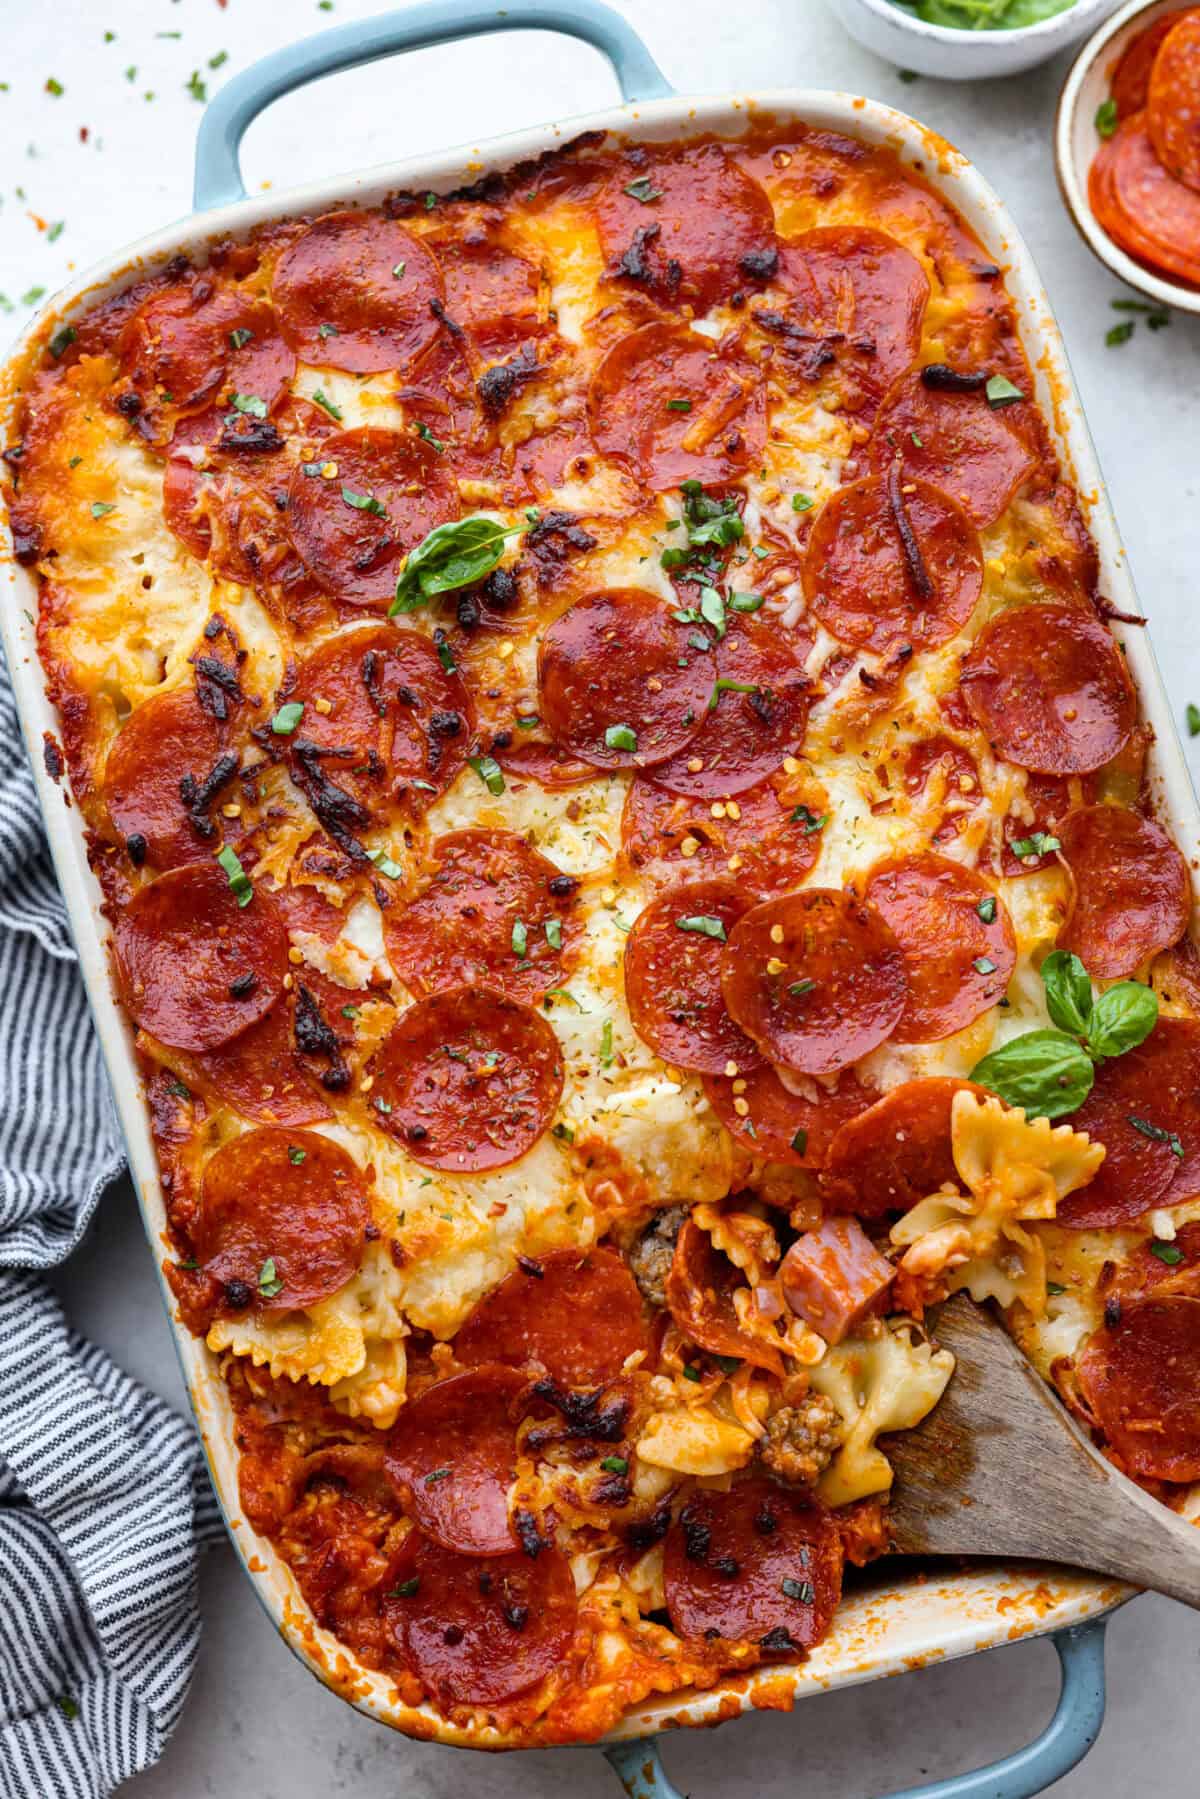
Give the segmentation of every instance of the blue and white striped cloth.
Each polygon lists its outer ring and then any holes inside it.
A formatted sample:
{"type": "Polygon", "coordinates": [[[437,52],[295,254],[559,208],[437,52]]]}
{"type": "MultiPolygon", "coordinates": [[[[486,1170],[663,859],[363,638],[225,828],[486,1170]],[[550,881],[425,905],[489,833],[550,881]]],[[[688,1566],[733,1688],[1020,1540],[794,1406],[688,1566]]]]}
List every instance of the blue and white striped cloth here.
{"type": "Polygon", "coordinates": [[[200,1628],[196,1596],[197,1543],[220,1535],[219,1515],[193,1427],[70,1330],[41,1273],[76,1247],[105,1189],[125,1164],[119,1131],[46,846],[5,667],[0,657],[0,1796],[4,1799],[99,1799],[157,1759],[181,1711],[194,1665],[200,1628]]]}

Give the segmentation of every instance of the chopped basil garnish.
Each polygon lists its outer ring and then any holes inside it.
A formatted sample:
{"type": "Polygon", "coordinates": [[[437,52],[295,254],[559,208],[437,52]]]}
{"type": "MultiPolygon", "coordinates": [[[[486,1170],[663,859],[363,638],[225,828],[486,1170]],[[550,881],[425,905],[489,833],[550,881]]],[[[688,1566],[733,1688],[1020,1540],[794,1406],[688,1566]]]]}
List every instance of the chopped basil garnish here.
{"type": "Polygon", "coordinates": [[[48,347],[49,354],[57,361],[64,353],[77,339],[77,331],[73,325],[64,325],[57,330],[49,340],[48,347]]]}
{"type": "Polygon", "coordinates": [[[1066,1287],[1061,1283],[1048,1280],[1046,1283],[1046,1289],[1047,1295],[1051,1297],[1061,1295],[1067,1291],[1066,1287]]]}
{"type": "Polygon", "coordinates": [[[318,335],[321,339],[326,340],[331,337],[339,335],[336,325],[322,321],[318,326],[318,335]]]}
{"type": "Polygon", "coordinates": [[[290,1163],[295,1166],[303,1164],[306,1159],[306,1151],[294,1145],[288,1145],[288,1158],[290,1163]]]}
{"type": "Polygon", "coordinates": [[[528,929],[524,922],[519,918],[514,921],[511,931],[511,947],[513,954],[519,958],[525,958],[528,947],[528,929]]]}
{"type": "Polygon", "coordinates": [[[996,971],[996,964],[988,956],[981,956],[974,959],[973,964],[975,971],[981,975],[987,975],[996,971]]]}
{"type": "Polygon", "coordinates": [[[715,916],[707,915],[688,915],[675,920],[678,929],[687,932],[702,935],[720,942],[727,942],[727,934],[724,922],[715,916]]]}
{"type": "Polygon", "coordinates": [[[622,1475],[628,1471],[628,1459],[618,1456],[607,1456],[601,1460],[600,1466],[603,1471],[610,1473],[622,1475]]]}
{"type": "Polygon", "coordinates": [[[304,702],[292,701],[280,707],[271,719],[271,730],[275,735],[290,735],[300,723],[304,710],[304,702]]]}
{"type": "Polygon", "coordinates": [[[992,375],[987,381],[985,390],[988,402],[994,410],[1025,399],[1025,394],[1004,375],[992,375]]]}
{"type": "Polygon", "coordinates": [[[239,350],[253,339],[254,334],[251,329],[244,327],[239,327],[232,330],[229,334],[229,342],[232,349],[239,350]]]}
{"type": "Polygon", "coordinates": [[[284,1283],[282,1278],[278,1275],[274,1259],[269,1257],[263,1263],[258,1279],[258,1291],[261,1297],[268,1299],[276,1297],[282,1290],[284,1283]]]}
{"type": "Polygon", "coordinates": [[[1166,1130],[1139,1116],[1128,1115],[1128,1123],[1141,1134],[1151,1140],[1167,1145],[1175,1156],[1182,1161],[1184,1155],[1184,1147],[1181,1140],[1177,1134],[1166,1130]]]}
{"type": "Polygon", "coordinates": [[[733,692],[744,694],[756,694],[759,690],[758,684],[740,682],[720,676],[715,682],[707,706],[707,711],[711,713],[716,710],[723,693],[733,692]]]}
{"type": "Polygon", "coordinates": [[[414,429],[418,437],[430,444],[437,454],[444,453],[446,446],[444,442],[435,436],[428,424],[423,421],[415,421],[414,429]]]}
{"type": "Polygon", "coordinates": [[[243,868],[235,851],[228,844],[217,853],[216,859],[227,875],[229,886],[240,907],[244,907],[249,904],[253,894],[252,882],[243,868]]]}
{"type": "Polygon", "coordinates": [[[393,277],[398,280],[403,278],[406,270],[406,261],[402,260],[393,266],[392,273],[393,277]]]}
{"type": "Polygon", "coordinates": [[[626,753],[633,753],[637,751],[638,741],[636,733],[628,725],[620,724],[606,728],[604,736],[605,745],[608,749],[626,753]]]}
{"type": "Polygon", "coordinates": [[[1130,319],[1116,323],[1109,328],[1105,335],[1105,343],[1107,347],[1118,347],[1126,343],[1133,337],[1136,322],[1130,319]]]}
{"type": "Polygon", "coordinates": [[[719,640],[725,637],[727,629],[725,600],[718,590],[709,586],[701,587],[699,610],[701,617],[716,633],[719,640]]]}
{"type": "Polygon", "coordinates": [[[95,519],[103,518],[116,510],[116,503],[93,501],[90,507],[91,516],[95,519]]]}
{"type": "Polygon", "coordinates": [[[682,1373],[683,1377],[688,1380],[694,1382],[699,1383],[702,1378],[700,1371],[694,1365],[688,1364],[683,1366],[682,1373]]]}
{"type": "Polygon", "coordinates": [[[492,795],[498,796],[505,791],[505,783],[503,773],[498,763],[490,755],[468,757],[469,764],[492,795]]]}
{"type": "Polygon", "coordinates": [[[1010,840],[1009,846],[1014,856],[1020,859],[1047,855],[1059,850],[1061,846],[1060,840],[1054,835],[1038,831],[1026,838],[1010,840]]]}
{"type": "Polygon", "coordinates": [[[611,1019],[606,1019],[602,1029],[599,1054],[600,1063],[604,1067],[610,1066],[614,1058],[613,1051],[613,1027],[611,1019]]]}
{"type": "Polygon", "coordinates": [[[313,402],[323,408],[331,417],[340,422],[343,420],[343,414],[340,408],[330,401],[320,388],[313,393],[313,402]]]}
{"type": "Polygon", "coordinates": [[[1152,1240],[1149,1246],[1150,1253],[1167,1266],[1178,1266],[1184,1259],[1183,1252],[1173,1244],[1156,1238],[1152,1240]]]}
{"type": "Polygon", "coordinates": [[[560,950],[562,946],[562,929],[561,920],[557,918],[550,918],[544,922],[544,934],[547,942],[553,950],[560,950]]]}
{"type": "Polygon", "coordinates": [[[798,804],[793,810],[789,822],[800,823],[804,825],[804,834],[808,835],[822,830],[828,822],[829,814],[815,815],[806,804],[798,804]]]}
{"type": "Polygon", "coordinates": [[[690,413],[692,409],[692,404],[691,400],[685,399],[671,399],[666,401],[665,405],[667,410],[680,413],[690,413]]]}
{"type": "Polygon", "coordinates": [[[807,493],[797,492],[792,495],[792,508],[794,512],[802,513],[812,508],[814,504],[813,499],[807,493]]]}
{"type": "Polygon", "coordinates": [[[1188,703],[1186,709],[1186,721],[1189,737],[1195,737],[1200,734],[1200,707],[1192,703],[1188,703]]]}
{"type": "Polygon", "coordinates": [[[796,1131],[791,1142],[791,1148],[797,1154],[802,1156],[807,1152],[808,1138],[808,1131],[802,1128],[796,1131]]]}
{"type": "Polygon", "coordinates": [[[267,406],[265,401],[259,396],[252,394],[246,394],[235,392],[230,395],[230,403],[235,412],[259,419],[265,419],[267,415],[267,406]]]}
{"type": "Polygon", "coordinates": [[[996,900],[994,896],[987,896],[978,902],[976,909],[977,915],[983,923],[990,924],[994,922],[996,917],[996,900]]]}
{"type": "Polygon", "coordinates": [[[395,861],[386,850],[379,848],[368,852],[369,859],[382,875],[390,879],[401,879],[403,875],[403,867],[395,861]]]}
{"type": "Polygon", "coordinates": [[[1099,105],[1094,116],[1094,125],[1098,135],[1104,139],[1110,139],[1115,133],[1119,122],[1117,102],[1110,96],[1099,105]]]}
{"type": "Polygon", "coordinates": [[[419,1577],[414,1576],[405,1580],[385,1594],[385,1598],[406,1598],[415,1596],[419,1589],[419,1577]]]}
{"type": "Polygon", "coordinates": [[[439,629],[434,631],[434,643],[437,654],[442,667],[446,673],[452,674],[458,673],[452,645],[443,630],[439,629]]]}
{"type": "Polygon", "coordinates": [[[750,613],[757,612],[764,603],[764,596],[753,593],[734,593],[730,595],[729,604],[732,610],[744,613],[750,613]]]}
{"type": "Polygon", "coordinates": [[[356,510],[363,511],[375,516],[386,516],[386,508],[375,495],[359,493],[342,484],[341,497],[344,503],[356,510]]]}
{"type": "Polygon", "coordinates": [[[559,1140],[573,1145],[575,1138],[575,1133],[573,1127],[564,1121],[559,1121],[552,1128],[551,1134],[559,1140]]]}
{"type": "Polygon", "coordinates": [[[643,204],[649,204],[661,197],[661,191],[654,188],[650,177],[643,176],[636,179],[623,188],[623,192],[643,204]]]}
{"type": "Polygon", "coordinates": [[[789,996],[796,998],[804,996],[815,989],[815,981],[807,978],[791,983],[787,989],[789,996]]]}

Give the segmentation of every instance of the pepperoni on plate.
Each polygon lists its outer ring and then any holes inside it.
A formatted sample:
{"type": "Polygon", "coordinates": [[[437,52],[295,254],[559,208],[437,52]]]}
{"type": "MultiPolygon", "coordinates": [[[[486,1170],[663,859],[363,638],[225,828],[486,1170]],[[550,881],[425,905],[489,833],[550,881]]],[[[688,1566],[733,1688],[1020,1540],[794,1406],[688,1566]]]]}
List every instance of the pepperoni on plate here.
{"type": "Polygon", "coordinates": [[[466,1555],[496,1556],[511,1553],[517,1546],[508,1515],[508,1494],[516,1475],[515,1404],[529,1380],[512,1368],[492,1363],[439,1382],[406,1405],[388,1438],[385,1468],[407,1511],[425,1534],[445,1548],[466,1555]]]}
{"type": "Polygon", "coordinates": [[[960,1180],[951,1153],[951,1109],[958,1092],[981,1094],[982,1090],[968,1081],[932,1076],[903,1082],[842,1126],[830,1146],[821,1180],[829,1208],[871,1218],[910,1208],[942,1186],[960,1180]]]}
{"type": "Polygon", "coordinates": [[[1142,1478],[1184,1483],[1200,1478],[1200,1298],[1176,1295],[1122,1302],[1118,1320],[1095,1331],[1075,1358],[1075,1376],[1091,1415],[1125,1469],[1142,1478]]]}
{"type": "Polygon", "coordinates": [[[731,159],[722,146],[709,144],[627,160],[604,188],[597,201],[597,222],[610,279],[673,309],[687,303],[700,313],[771,274],[777,261],[773,210],[764,189],[731,159]]]}
{"type": "Polygon", "coordinates": [[[123,1002],[138,1025],[168,1046],[191,1051],[213,1049],[232,1040],[264,1016],[283,990],[287,944],[282,922],[267,893],[257,886],[247,906],[240,906],[222,869],[214,862],[188,864],[164,874],[141,889],[118,914],[113,935],[118,982],[123,1002]]]}
{"type": "Polygon", "coordinates": [[[758,784],[801,746],[807,722],[811,683],[803,665],[814,640],[803,629],[785,633],[775,623],[753,616],[731,624],[715,649],[712,686],[700,729],[684,749],[654,768],[653,780],[673,792],[711,799],[737,795],[758,784]]]}
{"type": "Polygon", "coordinates": [[[723,945],[750,903],[733,881],[712,881],[670,887],[640,913],[626,942],[624,960],[625,995],[631,1021],[637,1034],[667,1063],[699,1072],[718,1073],[733,1061],[740,1071],[758,1064],[759,1053],[729,1015],[721,988],[723,945]]]}
{"type": "Polygon", "coordinates": [[[373,427],[365,427],[332,436],[321,447],[320,464],[298,465],[292,473],[289,494],[289,531],[298,554],[322,589],[346,605],[387,607],[394,596],[400,560],[436,527],[458,516],[458,484],[433,447],[420,437],[373,427]],[[333,465],[337,475],[327,478],[320,470],[333,465]]]}
{"type": "Polygon", "coordinates": [[[573,604],[547,628],[540,644],[538,670],[541,716],[557,743],[572,755],[598,768],[647,767],[666,761],[697,733],[713,688],[710,656],[689,647],[689,631],[657,597],[641,589],[620,588],[591,593],[573,604]]]}
{"type": "Polygon", "coordinates": [[[521,836],[505,830],[468,829],[439,837],[429,851],[436,869],[423,891],[401,911],[395,908],[385,915],[385,945],[394,971],[416,995],[454,986],[489,986],[527,1003],[537,1003],[548,989],[565,984],[564,954],[569,956],[578,933],[569,895],[555,895],[554,882],[563,882],[563,871],[533,850],[521,836]]]}
{"type": "Polygon", "coordinates": [[[568,1559],[557,1549],[543,1549],[534,1560],[522,1553],[482,1560],[450,1552],[414,1534],[404,1545],[395,1570],[396,1580],[385,1600],[385,1615],[404,1663],[419,1677],[442,1710],[455,1705],[494,1705],[527,1689],[562,1665],[571,1647],[576,1613],[576,1592],[568,1559]]]}
{"type": "Polygon", "coordinates": [[[922,480],[901,479],[898,460],[885,475],[871,476],[838,490],[818,513],[809,541],[803,568],[804,586],[815,616],[839,642],[884,653],[935,648],[956,634],[970,617],[982,589],[982,554],[977,532],[964,510],[943,491],[922,480]]]}
{"type": "Polygon", "coordinates": [[[1151,70],[1160,45],[1178,21],[1178,14],[1168,13],[1161,16],[1130,40],[1121,55],[1111,80],[1111,95],[1117,106],[1118,118],[1124,120],[1144,109],[1147,102],[1151,70]]]}
{"type": "Polygon", "coordinates": [[[738,479],[759,462],[766,436],[765,389],[757,366],[728,346],[721,346],[683,324],[651,323],[616,341],[592,376],[588,399],[589,425],[594,446],[656,492],[676,488],[689,478],[717,488],[738,479]]]}
{"type": "Polygon", "coordinates": [[[756,905],[736,923],[722,957],[722,988],[730,1014],[770,1060],[806,1074],[833,1074],[864,1056],[891,1035],[903,1012],[909,994],[904,955],[891,929],[874,907],[849,892],[809,887],[756,905]]]}
{"type": "MultiPolygon", "coordinates": [[[[112,822],[125,838],[143,838],[147,862],[162,871],[207,855],[217,831],[207,813],[188,814],[179,784],[190,775],[200,787],[214,770],[222,749],[217,723],[200,705],[191,683],[154,696],[132,713],[113,741],[103,768],[104,795],[112,822]]],[[[235,775],[240,758],[231,751],[230,780],[235,775]]]]}
{"type": "Polygon", "coordinates": [[[629,866],[660,886],[686,879],[730,876],[746,892],[760,898],[799,886],[817,862],[822,840],[818,811],[784,802],[769,780],[737,794],[736,799],[710,801],[667,792],[650,776],[638,775],[631,783],[622,814],[622,849],[629,866]]]}
{"type": "Polygon", "coordinates": [[[787,1652],[810,1649],[826,1636],[841,1596],[843,1556],[840,1533],[824,1507],[763,1479],[742,1481],[727,1492],[692,1491],[666,1538],[664,1565],[666,1604],[674,1630],[687,1637],[753,1641],[766,1650],[787,1652]]]}
{"type": "Polygon", "coordinates": [[[1083,1229],[1126,1224],[1160,1204],[1177,1204],[1200,1193],[1200,1022],[1161,1016],[1150,1036],[1132,1051],[1097,1064],[1092,1092],[1070,1121],[1073,1127],[1105,1145],[1106,1156],[1092,1182],[1059,1205],[1057,1219],[1062,1226],[1083,1229]]]}
{"type": "Polygon", "coordinates": [[[711,1354],[733,1356],[780,1376],[784,1373],[781,1355],[764,1338],[743,1328],[732,1300],[736,1288],[749,1293],[744,1276],[714,1245],[709,1234],[688,1217],[678,1235],[665,1284],[666,1303],[677,1326],[688,1339],[711,1354]]]}
{"type": "Polygon", "coordinates": [[[1010,608],[996,615],[982,630],[962,664],[961,679],[971,713],[1002,756],[1021,767],[1048,774],[1067,775],[1090,773],[1112,759],[1128,740],[1136,719],[1136,698],[1126,666],[1114,637],[1085,605],[1054,601],[1010,608]]]}
{"type": "Polygon", "coordinates": [[[1146,117],[1149,134],[1159,160],[1169,173],[1192,190],[1200,189],[1200,14],[1194,8],[1180,17],[1165,37],[1153,61],[1149,78],[1146,117]]]}
{"type": "Polygon", "coordinates": [[[281,256],[273,276],[272,293],[287,341],[305,362],[359,373],[411,367],[431,345],[442,328],[433,306],[442,304],[444,291],[440,267],[428,249],[398,223],[377,212],[328,213],[306,228],[281,256]]]}
{"type": "Polygon", "coordinates": [[[369,1215],[363,1176],[345,1150],[324,1136],[302,1130],[256,1129],[228,1141],[205,1165],[196,1217],[190,1232],[194,1252],[205,1273],[223,1285],[225,1315],[242,1312],[253,1302],[264,1311],[282,1311],[311,1305],[339,1290],[360,1267],[369,1215]]]}
{"type": "Polygon", "coordinates": [[[821,1169],[843,1124],[871,1105],[875,1094],[861,1086],[853,1075],[843,1075],[830,1092],[807,1077],[790,1077],[807,1088],[804,1094],[790,1090],[768,1064],[735,1076],[704,1076],[703,1088],[718,1117],[747,1153],[772,1162],[821,1169]]]}
{"type": "Polygon", "coordinates": [[[910,371],[894,383],[880,406],[868,452],[874,471],[882,476],[888,473],[898,453],[902,457],[904,480],[928,481],[955,501],[979,530],[991,524],[1002,514],[1017,488],[1033,474],[1037,462],[1033,452],[1006,416],[1012,408],[993,409],[982,390],[958,394],[925,386],[918,371],[910,371]]]}
{"type": "Polygon", "coordinates": [[[181,1058],[186,1079],[244,1116],[264,1124],[292,1127],[322,1122],[332,1117],[332,1110],[295,1053],[293,1007],[287,995],[282,997],[260,1021],[220,1048],[181,1058]]]}
{"type": "Polygon", "coordinates": [[[905,957],[909,995],[892,1035],[897,1042],[937,1042],[964,1028],[1002,998],[1016,963],[1016,944],[1007,910],[984,880],[960,864],[927,852],[882,861],[873,868],[865,886],[865,897],[890,927],[905,957]]]}
{"type": "Polygon", "coordinates": [[[1056,829],[1071,876],[1071,908],[1057,938],[1059,946],[1078,955],[1094,978],[1116,978],[1132,974],[1148,958],[1176,943],[1186,930],[1190,916],[1191,886],[1187,862],[1170,837],[1157,823],[1121,806],[1093,805],[1074,811],[1056,829]]]}
{"type": "Polygon", "coordinates": [[[1089,200],[1097,220],[1119,247],[1140,261],[1194,285],[1200,285],[1200,195],[1170,174],[1157,156],[1142,113],[1124,122],[1113,137],[1101,143],[1089,171],[1089,200]]]}
{"type": "Polygon", "coordinates": [[[402,1142],[412,1158],[426,1166],[465,1174],[503,1166],[518,1160],[545,1132],[561,1098],[564,1074],[558,1040],[545,1020],[527,1007],[492,991],[459,987],[426,997],[404,1012],[376,1054],[371,1066],[376,1122],[402,1142]]]}
{"type": "Polygon", "coordinates": [[[589,1250],[565,1249],[523,1262],[479,1301],[454,1338],[455,1357],[469,1367],[480,1362],[498,1362],[517,1367],[537,1365],[562,1387],[597,1388],[614,1379],[629,1356],[650,1347],[641,1295],[625,1262],[612,1248],[600,1247],[589,1250]]]}

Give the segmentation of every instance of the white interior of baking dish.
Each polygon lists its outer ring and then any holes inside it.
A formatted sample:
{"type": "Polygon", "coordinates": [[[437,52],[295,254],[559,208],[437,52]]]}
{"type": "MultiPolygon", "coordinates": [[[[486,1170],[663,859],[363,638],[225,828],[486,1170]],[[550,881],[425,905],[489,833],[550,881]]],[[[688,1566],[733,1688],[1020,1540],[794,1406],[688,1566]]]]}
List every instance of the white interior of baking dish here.
{"type": "MultiPolygon", "coordinates": [[[[1100,553],[1103,590],[1123,612],[1140,610],[1050,306],[1027,250],[997,197],[969,163],[942,139],[892,108],[841,93],[770,89],[752,97],[673,98],[619,108],[297,189],[284,197],[273,193],[175,224],[88,273],[57,297],[15,347],[11,368],[40,347],[54,327],[182,250],[202,260],[209,242],[282,215],[324,210],[342,203],[372,205],[399,187],[447,188],[561,145],[583,130],[606,130],[654,141],[708,130],[736,137],[753,109],[892,146],[960,211],[1005,273],[1043,406],[1076,483],[1100,553]]],[[[426,1709],[399,1705],[389,1680],[361,1669],[333,1636],[315,1627],[289,1570],[241,1515],[230,1405],[210,1352],[177,1322],[160,1263],[168,1242],[165,1210],[129,1030],[111,989],[98,887],[88,867],[79,814],[42,767],[43,732],[57,732],[56,716],[46,698],[35,645],[36,581],[9,559],[0,624],[56,863],[129,1150],[131,1168],[174,1336],[218,1494],[246,1572],[286,1641],[325,1682],[380,1720],[424,1737],[489,1747],[488,1733],[463,1734],[426,1709]]],[[[889,1580],[878,1563],[871,1581],[847,1595],[831,1636],[800,1669],[775,1666],[728,1678],[705,1692],[677,1694],[633,1708],[613,1736],[634,1737],[674,1724],[713,1722],[737,1709],[852,1684],[1062,1627],[1119,1603],[1129,1589],[1080,1574],[981,1564],[971,1570],[889,1580]]],[[[1197,806],[1159,673],[1144,629],[1117,627],[1156,738],[1150,772],[1160,810],[1190,858],[1200,845],[1197,806]]]]}

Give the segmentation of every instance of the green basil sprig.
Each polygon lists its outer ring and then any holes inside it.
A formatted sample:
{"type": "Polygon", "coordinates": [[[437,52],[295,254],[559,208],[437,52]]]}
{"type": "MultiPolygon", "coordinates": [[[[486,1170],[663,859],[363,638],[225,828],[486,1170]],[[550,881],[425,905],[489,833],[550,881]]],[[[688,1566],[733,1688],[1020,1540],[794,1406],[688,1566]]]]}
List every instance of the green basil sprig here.
{"type": "Polygon", "coordinates": [[[1124,980],[1096,997],[1084,964],[1073,954],[1056,950],[1046,957],[1040,969],[1049,1014],[1057,1029],[1039,1029],[1014,1038],[982,1059],[971,1071],[970,1079],[994,1092],[1009,1105],[1023,1108],[1028,1116],[1061,1117],[1077,1110],[1091,1091],[1096,1063],[1124,1054],[1144,1041],[1157,1022],[1158,1004],[1155,993],[1143,984],[1124,980]]]}
{"type": "Polygon", "coordinates": [[[436,527],[408,554],[397,584],[395,599],[389,609],[389,616],[413,612],[434,596],[474,584],[490,573],[500,562],[509,538],[520,534],[524,526],[507,527],[490,517],[474,515],[436,527]]]}

